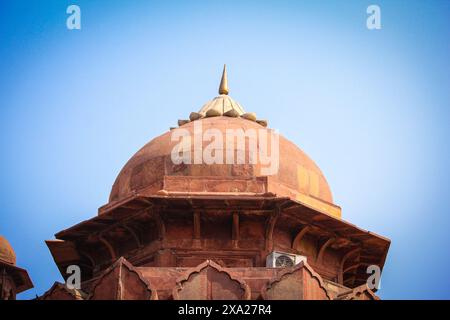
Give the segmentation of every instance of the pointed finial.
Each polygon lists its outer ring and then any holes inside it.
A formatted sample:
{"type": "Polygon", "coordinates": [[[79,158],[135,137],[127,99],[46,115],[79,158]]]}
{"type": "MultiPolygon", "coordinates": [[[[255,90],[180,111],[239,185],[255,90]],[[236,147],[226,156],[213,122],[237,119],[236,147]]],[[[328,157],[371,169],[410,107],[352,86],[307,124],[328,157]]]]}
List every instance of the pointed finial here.
{"type": "Polygon", "coordinates": [[[224,64],[223,72],[220,84],[219,90],[219,94],[223,94],[226,95],[229,93],[228,86],[227,77],[226,68],[226,64],[224,64]]]}

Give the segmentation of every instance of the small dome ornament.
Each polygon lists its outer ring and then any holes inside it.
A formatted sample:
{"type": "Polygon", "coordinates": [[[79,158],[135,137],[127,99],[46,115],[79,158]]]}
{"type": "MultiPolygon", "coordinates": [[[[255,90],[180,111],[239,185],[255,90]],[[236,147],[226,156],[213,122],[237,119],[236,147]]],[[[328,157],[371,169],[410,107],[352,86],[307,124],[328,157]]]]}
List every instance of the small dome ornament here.
{"type": "Polygon", "coordinates": [[[219,95],[205,104],[198,112],[190,112],[189,119],[178,120],[178,126],[180,127],[194,121],[212,117],[219,117],[223,116],[227,117],[244,119],[250,121],[255,122],[264,127],[267,127],[267,121],[257,119],[256,114],[252,112],[246,113],[242,106],[228,95],[229,93],[226,64],[224,64],[222,75],[218,91],[219,95]]]}
{"type": "Polygon", "coordinates": [[[219,94],[222,95],[228,95],[229,91],[228,88],[227,73],[226,68],[226,64],[224,64],[224,66],[221,80],[219,88],[219,94]]]}

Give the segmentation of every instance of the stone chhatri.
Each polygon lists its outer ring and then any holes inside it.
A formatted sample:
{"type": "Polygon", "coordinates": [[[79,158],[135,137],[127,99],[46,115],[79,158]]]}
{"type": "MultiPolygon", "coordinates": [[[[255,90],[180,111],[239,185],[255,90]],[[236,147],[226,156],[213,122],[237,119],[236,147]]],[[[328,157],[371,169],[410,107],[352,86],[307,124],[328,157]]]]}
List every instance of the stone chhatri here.
{"type": "MultiPolygon", "coordinates": [[[[341,209],[333,201],[330,188],[318,166],[293,143],[280,136],[279,146],[279,171],[272,175],[261,175],[261,163],[249,164],[174,164],[170,157],[172,146],[170,131],[154,139],[137,152],[122,169],[113,186],[108,204],[99,208],[98,215],[57,233],[54,239],[46,242],[63,277],[67,278],[66,267],[75,263],[81,267],[82,280],[80,292],[69,292],[56,285],[45,294],[45,299],[104,299],[110,297],[117,299],[248,299],[377,299],[375,292],[366,285],[368,279],[367,266],[377,264],[382,270],[390,244],[389,239],[359,228],[341,218],[341,209]],[[270,259],[280,252],[284,255],[294,255],[304,260],[295,266],[273,267],[270,259]]],[[[218,96],[178,125],[192,133],[195,124],[201,124],[204,129],[213,128],[223,132],[230,128],[270,130],[264,120],[258,120],[254,114],[246,113],[241,106],[229,97],[227,74],[224,67],[218,96]]]]}

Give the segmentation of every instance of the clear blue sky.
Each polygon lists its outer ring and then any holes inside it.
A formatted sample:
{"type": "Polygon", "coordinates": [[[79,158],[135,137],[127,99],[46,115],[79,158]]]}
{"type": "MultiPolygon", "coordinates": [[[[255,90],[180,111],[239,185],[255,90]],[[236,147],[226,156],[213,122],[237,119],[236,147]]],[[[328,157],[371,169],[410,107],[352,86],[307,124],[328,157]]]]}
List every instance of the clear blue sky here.
{"type": "Polygon", "coordinates": [[[27,268],[36,287],[19,296],[25,299],[44,292],[61,277],[43,240],[53,238],[54,233],[95,215],[98,207],[106,203],[114,179],[129,157],[149,140],[165,131],[215,96],[223,63],[227,63],[231,96],[242,104],[247,111],[253,111],[305,151],[321,168],[328,180],[336,203],[343,208],[343,219],[392,239],[379,293],[385,299],[412,298],[450,298],[450,216],[450,143],[450,1],[135,1],[21,1],[0,2],[0,233],[9,239],[16,251],[19,265],[27,268]],[[79,4],[82,14],[82,30],[66,29],[66,9],[69,4],[79,4]],[[371,3],[381,6],[382,30],[366,29],[366,9],[371,3]]]}

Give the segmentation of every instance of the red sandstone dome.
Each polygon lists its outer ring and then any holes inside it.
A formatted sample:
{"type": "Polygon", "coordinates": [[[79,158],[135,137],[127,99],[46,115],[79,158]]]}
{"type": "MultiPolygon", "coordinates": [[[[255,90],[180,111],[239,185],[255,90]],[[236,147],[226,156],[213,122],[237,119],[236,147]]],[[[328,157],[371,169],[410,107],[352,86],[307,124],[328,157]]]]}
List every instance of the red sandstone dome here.
{"type": "Polygon", "coordinates": [[[7,239],[0,234],[0,300],[8,300],[16,298],[16,294],[31,288],[34,287],[26,270],[21,268],[16,265],[16,255],[12,247],[7,239]]]}
{"type": "Polygon", "coordinates": [[[16,256],[14,251],[7,239],[0,235],[0,262],[2,262],[7,263],[11,265],[15,265],[16,263],[16,256]]]}
{"type": "MultiPolygon", "coordinates": [[[[268,176],[269,181],[266,186],[259,188],[256,181],[263,178],[261,170],[264,166],[259,160],[255,163],[235,164],[174,164],[171,158],[171,153],[178,141],[171,141],[173,129],[149,142],[132,157],[120,172],[113,186],[109,201],[120,200],[136,192],[148,195],[154,194],[160,190],[177,191],[207,192],[256,193],[272,192],[278,195],[296,198],[299,194],[313,197],[332,204],[332,197],[330,189],[324,176],[318,166],[301,150],[294,144],[280,135],[279,140],[279,169],[276,174],[268,176]],[[203,182],[206,177],[209,182],[203,182]]],[[[186,123],[179,127],[187,130],[194,136],[194,124],[200,122],[203,133],[209,129],[217,129],[225,135],[226,129],[259,130],[266,131],[269,138],[271,130],[266,128],[254,121],[239,117],[216,116],[204,118],[186,123]]],[[[194,139],[191,139],[190,149],[194,152],[194,139]]],[[[228,150],[224,142],[222,150],[224,155],[228,150]]],[[[203,141],[203,149],[211,142],[203,141]]],[[[235,143],[233,151],[237,155],[237,148],[235,143]]],[[[248,139],[246,145],[248,151],[248,139]]]]}

